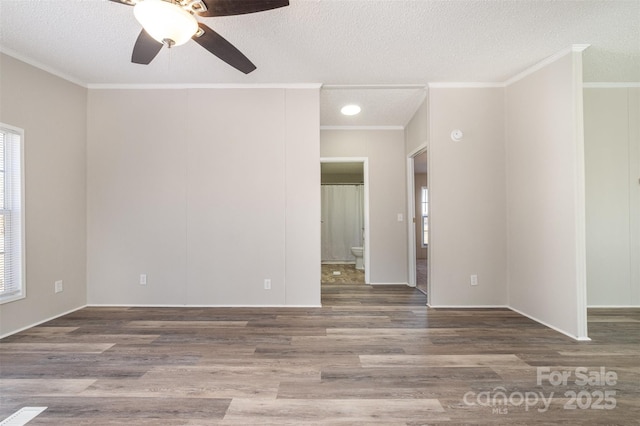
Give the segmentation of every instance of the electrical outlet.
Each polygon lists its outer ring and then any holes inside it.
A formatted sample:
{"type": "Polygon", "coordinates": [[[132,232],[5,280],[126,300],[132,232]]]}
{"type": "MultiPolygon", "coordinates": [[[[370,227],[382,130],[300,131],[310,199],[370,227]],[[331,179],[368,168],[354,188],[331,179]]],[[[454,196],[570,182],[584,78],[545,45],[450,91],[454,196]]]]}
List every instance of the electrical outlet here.
{"type": "Polygon", "coordinates": [[[140,274],[139,280],[139,284],[142,285],[146,285],[147,283],[147,274],[140,274]]]}
{"type": "Polygon", "coordinates": [[[271,288],[271,280],[269,279],[265,279],[264,282],[264,289],[266,290],[270,290],[271,288]]]}
{"type": "Polygon", "coordinates": [[[59,281],[55,281],[54,285],[54,289],[55,293],[59,293],[63,291],[63,281],[61,280],[57,280],[59,281]]]}
{"type": "Polygon", "coordinates": [[[473,286],[477,286],[478,284],[478,276],[476,275],[471,275],[470,278],[470,285],[473,286]]]}

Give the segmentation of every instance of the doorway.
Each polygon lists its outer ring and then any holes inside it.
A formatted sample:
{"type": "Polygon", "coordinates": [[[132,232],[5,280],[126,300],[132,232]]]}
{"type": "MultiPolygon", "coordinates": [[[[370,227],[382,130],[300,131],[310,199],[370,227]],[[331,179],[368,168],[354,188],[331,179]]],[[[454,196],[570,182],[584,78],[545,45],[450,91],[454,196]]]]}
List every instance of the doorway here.
{"type": "Polygon", "coordinates": [[[408,211],[413,212],[413,220],[409,222],[409,285],[414,286],[424,294],[428,296],[429,285],[429,204],[428,155],[426,146],[422,146],[410,155],[407,162],[408,196],[409,203],[408,211]]]}
{"type": "Polygon", "coordinates": [[[321,224],[322,282],[349,283],[354,280],[366,284],[370,283],[369,220],[368,163],[366,158],[354,157],[337,157],[333,158],[321,158],[321,197],[322,201],[321,224]]]}

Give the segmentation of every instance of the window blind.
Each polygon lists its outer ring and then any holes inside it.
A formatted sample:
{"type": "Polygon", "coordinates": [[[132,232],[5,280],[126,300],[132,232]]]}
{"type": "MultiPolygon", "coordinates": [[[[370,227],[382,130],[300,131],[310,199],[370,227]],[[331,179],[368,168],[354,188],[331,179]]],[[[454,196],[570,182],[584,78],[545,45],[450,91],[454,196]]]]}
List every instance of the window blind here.
{"type": "Polygon", "coordinates": [[[23,273],[23,241],[22,222],[23,218],[21,157],[22,158],[21,134],[13,130],[0,126],[0,301],[12,300],[23,296],[24,292],[23,273]]]}

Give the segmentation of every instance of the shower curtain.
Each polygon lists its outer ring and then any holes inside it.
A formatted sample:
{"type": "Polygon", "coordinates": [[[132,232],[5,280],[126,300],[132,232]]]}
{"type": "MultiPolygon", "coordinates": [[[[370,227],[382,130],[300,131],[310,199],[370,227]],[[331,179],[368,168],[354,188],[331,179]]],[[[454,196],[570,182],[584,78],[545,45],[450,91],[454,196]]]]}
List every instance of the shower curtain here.
{"type": "Polygon", "coordinates": [[[364,209],[364,196],[363,185],[321,185],[322,222],[321,253],[323,262],[354,262],[355,258],[351,252],[351,247],[363,247],[364,209]]]}

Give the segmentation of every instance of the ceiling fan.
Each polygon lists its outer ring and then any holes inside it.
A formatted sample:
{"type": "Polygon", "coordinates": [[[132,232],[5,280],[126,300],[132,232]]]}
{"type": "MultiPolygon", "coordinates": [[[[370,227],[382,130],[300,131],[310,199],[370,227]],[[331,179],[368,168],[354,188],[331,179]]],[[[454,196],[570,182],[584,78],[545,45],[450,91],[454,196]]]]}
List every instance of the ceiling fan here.
{"type": "Polygon", "coordinates": [[[145,65],[150,63],[164,45],[169,48],[183,44],[192,39],[214,55],[233,67],[246,74],[251,72],[257,68],[245,55],[223,37],[207,26],[196,20],[195,16],[206,17],[227,16],[253,13],[289,6],[289,0],[110,0],[125,5],[134,6],[134,15],[143,27],[135,43],[132,55],[132,62],[145,65]]]}

